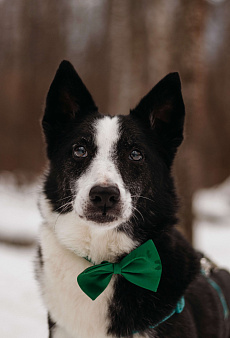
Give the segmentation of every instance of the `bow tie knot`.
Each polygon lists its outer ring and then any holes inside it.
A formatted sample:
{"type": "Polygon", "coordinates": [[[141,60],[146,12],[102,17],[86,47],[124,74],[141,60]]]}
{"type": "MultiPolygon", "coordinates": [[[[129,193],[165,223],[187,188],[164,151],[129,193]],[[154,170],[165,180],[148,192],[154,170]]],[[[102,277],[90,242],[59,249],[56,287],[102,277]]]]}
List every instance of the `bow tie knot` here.
{"type": "Polygon", "coordinates": [[[83,271],[77,278],[78,283],[83,292],[85,292],[93,301],[103,292],[110,282],[113,275],[121,275],[128,281],[140,287],[156,292],[160,281],[162,270],[162,264],[157,250],[152,240],[149,240],[131,252],[118,263],[103,262],[100,264],[92,266],[83,271]]]}
{"type": "Polygon", "coordinates": [[[122,274],[121,269],[121,267],[119,263],[113,263],[113,274],[118,274],[118,275],[122,274]]]}

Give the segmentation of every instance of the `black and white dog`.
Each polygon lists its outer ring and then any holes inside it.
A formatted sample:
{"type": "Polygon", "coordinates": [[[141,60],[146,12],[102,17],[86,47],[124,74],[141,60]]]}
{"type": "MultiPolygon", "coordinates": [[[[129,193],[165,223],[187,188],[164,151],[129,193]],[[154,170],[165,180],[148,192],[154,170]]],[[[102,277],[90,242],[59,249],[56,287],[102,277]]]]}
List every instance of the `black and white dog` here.
{"type": "Polygon", "coordinates": [[[90,94],[70,63],[64,60],[59,68],[48,92],[44,117],[42,123],[47,144],[47,152],[49,160],[49,169],[46,175],[40,206],[44,221],[40,233],[40,246],[38,252],[37,276],[40,284],[43,298],[48,311],[50,337],[57,338],[153,337],[196,338],[230,338],[230,322],[228,311],[230,304],[230,277],[227,271],[210,268],[208,272],[201,274],[200,257],[175,228],[178,222],[176,216],[178,205],[171,173],[172,163],[178,147],[183,139],[183,128],[185,111],[182,97],[180,80],[177,73],[169,74],[154,87],[127,116],[105,116],[100,114],[90,94]],[[150,239],[153,241],[158,251],[162,264],[162,274],[157,293],[133,284],[120,275],[113,275],[111,282],[96,300],[92,301],[80,288],[75,278],[87,268],[105,261],[113,263],[119,262],[131,252],[150,239]],[[185,306],[178,313],[174,313],[178,303],[183,298],[185,306]]]}

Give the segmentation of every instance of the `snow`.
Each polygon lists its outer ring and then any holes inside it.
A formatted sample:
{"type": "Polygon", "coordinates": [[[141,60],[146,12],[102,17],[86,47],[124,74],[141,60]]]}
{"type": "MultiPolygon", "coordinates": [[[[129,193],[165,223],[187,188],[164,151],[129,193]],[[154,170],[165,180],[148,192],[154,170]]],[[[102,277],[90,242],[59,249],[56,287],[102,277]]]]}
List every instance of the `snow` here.
{"type": "Polygon", "coordinates": [[[1,273],[0,284],[0,337],[5,338],[44,338],[48,337],[47,321],[46,316],[46,312],[43,306],[39,295],[38,286],[35,281],[33,269],[34,249],[27,249],[15,248],[10,246],[0,245],[0,269],[1,273]]]}
{"type": "Polygon", "coordinates": [[[0,240],[1,240],[0,251],[0,338],[44,338],[48,336],[46,312],[42,304],[37,283],[34,277],[34,271],[35,245],[38,228],[42,220],[37,207],[37,201],[39,189],[38,184],[17,186],[17,183],[12,175],[5,174],[0,176],[0,240]],[[31,244],[27,247],[23,247],[11,245],[5,245],[3,241],[10,241],[31,244]]]}
{"type": "Polygon", "coordinates": [[[217,224],[225,224],[230,226],[230,178],[229,178],[221,184],[208,189],[204,189],[199,191],[195,194],[193,202],[193,206],[194,212],[198,219],[207,219],[210,223],[217,224]]]}
{"type": "Polygon", "coordinates": [[[194,247],[203,252],[211,258],[218,265],[227,269],[230,270],[230,197],[230,178],[229,178],[221,184],[212,188],[200,190],[194,195],[193,206],[193,210],[196,217],[194,224],[194,247]]]}
{"type": "Polygon", "coordinates": [[[13,238],[19,242],[22,241],[32,242],[35,240],[39,225],[41,223],[42,219],[38,210],[37,204],[38,194],[40,189],[38,184],[24,185],[17,187],[15,180],[13,176],[5,174],[5,175],[0,176],[0,236],[1,239],[11,239],[13,238]]]}
{"type": "MultiPolygon", "coordinates": [[[[39,289],[34,276],[34,269],[35,245],[24,247],[3,244],[4,240],[22,241],[26,239],[28,243],[32,244],[36,241],[36,237],[41,218],[36,203],[39,190],[38,185],[24,185],[19,188],[12,177],[8,178],[0,176],[0,212],[1,216],[0,221],[0,269],[1,273],[0,284],[0,338],[44,338],[48,337],[46,313],[39,294],[39,289]]],[[[230,178],[227,181],[217,187],[197,192],[194,197],[193,207],[196,218],[194,226],[194,242],[197,249],[203,252],[219,265],[230,269],[230,185],[230,178]]]]}
{"type": "Polygon", "coordinates": [[[194,247],[198,250],[202,252],[221,268],[225,268],[230,271],[230,224],[226,225],[216,224],[218,225],[210,225],[210,223],[206,221],[201,221],[203,222],[195,223],[194,228],[194,247]]]}

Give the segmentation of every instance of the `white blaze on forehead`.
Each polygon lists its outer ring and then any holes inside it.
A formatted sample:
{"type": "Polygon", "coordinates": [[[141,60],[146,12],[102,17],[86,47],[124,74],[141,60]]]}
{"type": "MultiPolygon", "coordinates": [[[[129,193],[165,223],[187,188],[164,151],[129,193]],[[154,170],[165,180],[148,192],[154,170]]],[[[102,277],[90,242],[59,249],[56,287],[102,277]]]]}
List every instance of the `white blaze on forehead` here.
{"type": "Polygon", "coordinates": [[[114,226],[116,226],[128,220],[131,214],[132,207],[131,202],[131,194],[125,187],[121,174],[117,166],[116,159],[117,154],[116,153],[117,143],[120,137],[120,132],[119,117],[110,117],[106,116],[94,122],[94,129],[95,133],[94,140],[97,150],[95,155],[86,171],[80,176],[76,183],[76,190],[77,192],[74,207],[77,214],[83,217],[87,214],[87,209],[90,204],[89,193],[92,187],[98,185],[107,186],[116,184],[120,192],[120,198],[121,212],[119,220],[115,221],[114,226]]]}
{"type": "Polygon", "coordinates": [[[98,148],[98,155],[99,153],[102,158],[109,157],[114,151],[115,147],[120,135],[119,128],[119,122],[118,117],[112,117],[105,116],[105,117],[97,121],[95,125],[96,133],[95,141],[98,148]]]}

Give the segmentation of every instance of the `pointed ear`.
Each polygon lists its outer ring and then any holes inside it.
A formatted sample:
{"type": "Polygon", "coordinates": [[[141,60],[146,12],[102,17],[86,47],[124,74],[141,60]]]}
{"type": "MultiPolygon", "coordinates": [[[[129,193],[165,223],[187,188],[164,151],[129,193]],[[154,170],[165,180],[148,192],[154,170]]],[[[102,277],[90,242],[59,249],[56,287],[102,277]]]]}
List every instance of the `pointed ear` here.
{"type": "Polygon", "coordinates": [[[178,73],[170,73],[165,77],[145,96],[131,113],[133,117],[138,119],[145,125],[156,131],[158,136],[163,144],[164,145],[172,150],[175,155],[176,149],[181,143],[183,139],[183,130],[185,111],[181,90],[181,85],[180,78],[178,73]]]}
{"type": "Polygon", "coordinates": [[[56,129],[60,125],[66,122],[73,120],[79,116],[88,113],[97,111],[97,108],[90,94],[75,70],[71,63],[67,61],[62,61],[57,71],[53,81],[49,89],[46,101],[45,113],[42,122],[43,127],[45,134],[49,132],[52,128],[56,129]]]}

